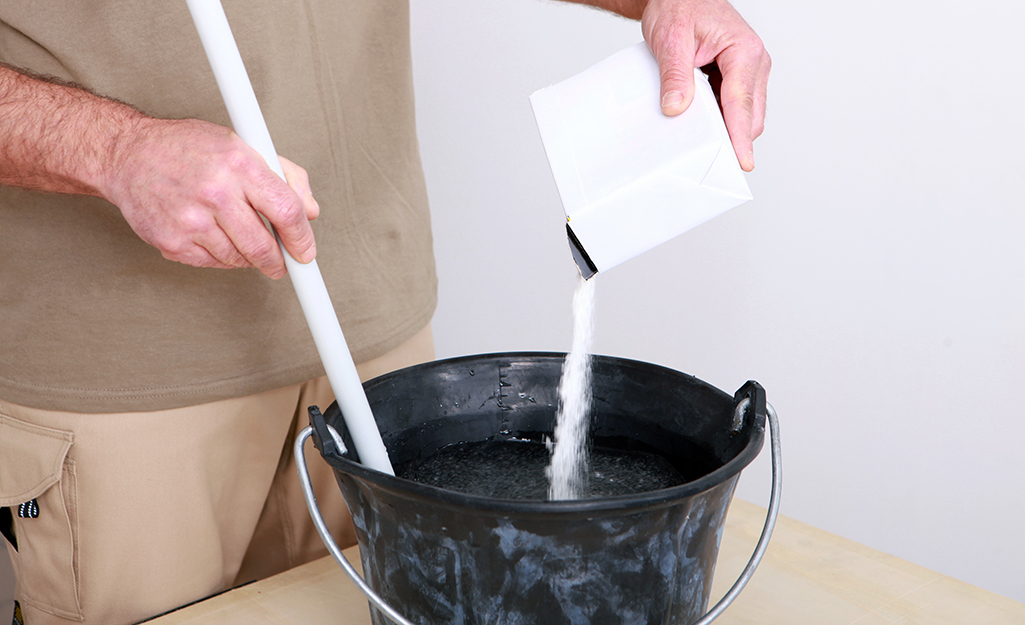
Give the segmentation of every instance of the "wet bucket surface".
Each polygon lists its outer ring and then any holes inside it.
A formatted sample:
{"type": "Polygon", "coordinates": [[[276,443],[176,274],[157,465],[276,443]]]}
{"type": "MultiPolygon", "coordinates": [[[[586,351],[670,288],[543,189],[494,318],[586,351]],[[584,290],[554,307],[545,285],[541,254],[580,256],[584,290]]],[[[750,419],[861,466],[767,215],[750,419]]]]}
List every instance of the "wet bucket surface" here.
{"type": "MultiPolygon", "coordinates": [[[[321,452],[332,468],[353,517],[366,579],[375,591],[413,623],[496,624],[690,624],[705,612],[725,515],[740,471],[759,453],[765,434],[764,410],[749,411],[737,430],[734,425],[735,407],[752,385],[746,385],[735,398],[687,374],[646,363],[599,356],[593,361],[594,399],[591,433],[604,447],[656,453],[674,465],[691,465],[696,456],[706,469],[688,482],[667,489],[606,498],[559,502],[486,498],[383,475],[337,454],[321,452]]],[[[519,438],[537,440],[553,431],[558,383],[565,354],[522,353],[475,356],[428,363],[370,380],[364,387],[394,465],[420,461],[452,443],[519,438]]],[[[344,434],[344,422],[335,404],[324,415],[328,424],[344,434]]],[[[374,609],[373,621],[382,625],[388,621],[374,609]]]]}

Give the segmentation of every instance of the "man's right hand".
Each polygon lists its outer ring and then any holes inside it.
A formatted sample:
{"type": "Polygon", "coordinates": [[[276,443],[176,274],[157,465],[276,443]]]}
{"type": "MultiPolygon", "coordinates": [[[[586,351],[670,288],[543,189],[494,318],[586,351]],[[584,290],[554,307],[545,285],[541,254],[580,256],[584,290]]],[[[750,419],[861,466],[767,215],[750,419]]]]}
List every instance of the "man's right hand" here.
{"type": "Polygon", "coordinates": [[[227,128],[199,120],[165,120],[148,117],[126,105],[59,82],[44,80],[0,65],[0,183],[49,192],[88,194],[105,198],[119,208],[127,222],[141,238],[158,249],[165,258],[199,267],[254,267],[273,279],[286,275],[281,249],[260,218],[261,214],[274,227],[289,254],[302,263],[311,261],[316,254],[313,232],[308,221],[318,216],[319,208],[311,194],[306,171],[282,157],[281,161],[287,183],[274,174],[259,154],[227,128]]]}
{"type": "Polygon", "coordinates": [[[273,279],[286,275],[281,249],[259,216],[263,215],[274,227],[287,251],[299,262],[311,262],[317,253],[310,221],[319,215],[319,208],[312,196],[306,171],[285,158],[280,159],[288,184],[270,169],[261,156],[227,128],[199,120],[163,120],[144,118],[123,131],[102,194],[120,209],[130,226],[143,240],[160,250],[165,258],[198,267],[236,268],[254,267],[273,279]]]}

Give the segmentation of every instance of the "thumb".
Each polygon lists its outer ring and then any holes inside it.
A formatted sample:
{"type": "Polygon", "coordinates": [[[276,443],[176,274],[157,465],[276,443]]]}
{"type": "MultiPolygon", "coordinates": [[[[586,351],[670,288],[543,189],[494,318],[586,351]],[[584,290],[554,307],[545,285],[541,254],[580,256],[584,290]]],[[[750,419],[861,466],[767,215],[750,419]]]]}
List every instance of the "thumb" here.
{"type": "Polygon", "coordinates": [[[658,64],[660,76],[660,99],[662,112],[668,116],[679,115],[689,107],[694,97],[694,79],[695,45],[693,32],[679,25],[673,25],[671,20],[662,24],[655,23],[648,27],[642,22],[646,41],[658,64]]]}
{"type": "Polygon", "coordinates": [[[304,206],[307,220],[314,220],[320,215],[320,207],[313,195],[310,186],[308,174],[304,169],[288,159],[278,154],[282,170],[285,176],[286,183],[293,189],[300,198],[304,206]]]}

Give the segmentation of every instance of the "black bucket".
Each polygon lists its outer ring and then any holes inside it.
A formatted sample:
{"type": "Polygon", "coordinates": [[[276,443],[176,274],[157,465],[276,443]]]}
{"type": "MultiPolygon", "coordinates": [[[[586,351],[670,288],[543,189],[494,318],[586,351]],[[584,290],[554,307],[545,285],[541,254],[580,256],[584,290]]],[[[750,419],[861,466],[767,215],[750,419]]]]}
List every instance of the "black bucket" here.
{"type": "MultiPolygon", "coordinates": [[[[310,409],[315,444],[332,468],[354,521],[365,576],[370,588],[399,614],[416,624],[693,624],[705,613],[725,515],[741,470],[759,454],[765,435],[766,406],[763,388],[750,381],[733,397],[691,376],[651,364],[597,355],[593,361],[593,403],[590,433],[593,444],[616,449],[654,453],[690,475],[682,485],[653,491],[598,499],[563,501],[497,499],[443,489],[387,475],[358,464],[336,403],[322,417],[315,406],[310,409]]],[[[408,368],[368,381],[364,387],[394,467],[418,461],[453,443],[511,439],[539,440],[552,432],[564,354],[508,353],[449,359],[408,368]]],[[[379,625],[388,622],[375,610],[372,620],[379,625]]],[[[776,481],[772,507],[779,508],[776,481]]],[[[311,512],[320,519],[310,491],[311,512]]],[[[295,448],[310,435],[308,427],[295,448]]]]}

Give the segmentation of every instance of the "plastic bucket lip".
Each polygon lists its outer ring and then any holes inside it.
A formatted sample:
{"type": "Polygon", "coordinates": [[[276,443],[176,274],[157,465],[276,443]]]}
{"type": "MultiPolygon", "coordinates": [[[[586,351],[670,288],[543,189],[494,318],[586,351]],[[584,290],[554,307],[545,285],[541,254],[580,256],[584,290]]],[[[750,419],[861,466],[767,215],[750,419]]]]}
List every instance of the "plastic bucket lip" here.
{"type": "MultiPolygon", "coordinates": [[[[441,488],[386,474],[366,467],[347,458],[330,454],[322,456],[332,467],[341,472],[374,484],[380,488],[443,505],[497,513],[585,516],[600,512],[614,512],[618,510],[629,514],[676,504],[682,499],[708,490],[727,481],[739,473],[758,456],[764,441],[765,421],[763,416],[758,416],[752,424],[745,421],[745,428],[750,427],[749,439],[741,451],[724,464],[698,478],[670,488],[631,494],[591,499],[554,501],[492,498],[441,488]]],[[[364,383],[366,389],[420,369],[482,361],[511,360],[564,359],[566,354],[559,352],[500,352],[456,357],[429,362],[385,374],[364,383]]],[[[595,358],[609,363],[660,370],[669,375],[685,377],[729,397],[724,392],[688,374],[650,363],[617,357],[596,355],[595,358]]],[[[342,420],[334,402],[325,414],[326,419],[333,424],[342,420]]]]}

